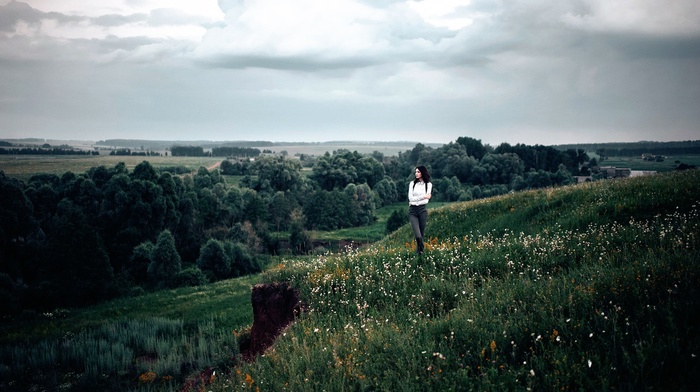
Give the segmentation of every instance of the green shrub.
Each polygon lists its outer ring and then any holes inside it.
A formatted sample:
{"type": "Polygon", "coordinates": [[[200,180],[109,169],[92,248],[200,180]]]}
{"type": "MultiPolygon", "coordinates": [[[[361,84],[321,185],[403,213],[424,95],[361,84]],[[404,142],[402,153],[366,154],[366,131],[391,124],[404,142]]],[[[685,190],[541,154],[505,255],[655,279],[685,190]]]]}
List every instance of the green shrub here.
{"type": "Polygon", "coordinates": [[[196,267],[192,267],[181,271],[173,276],[173,281],[174,287],[187,287],[198,286],[203,285],[209,282],[203,271],[196,267]]]}

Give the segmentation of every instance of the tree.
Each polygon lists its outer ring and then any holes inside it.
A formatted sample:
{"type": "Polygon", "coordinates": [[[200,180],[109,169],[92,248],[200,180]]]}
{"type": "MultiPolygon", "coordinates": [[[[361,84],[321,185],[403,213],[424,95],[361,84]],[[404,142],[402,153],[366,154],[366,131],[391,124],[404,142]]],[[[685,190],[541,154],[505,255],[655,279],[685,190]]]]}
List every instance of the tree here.
{"type": "Polygon", "coordinates": [[[175,245],[175,241],[172,233],[168,230],[164,230],[159,235],[154,250],[152,260],[148,268],[148,273],[150,278],[159,285],[164,286],[169,286],[174,275],[181,271],[182,262],[175,245]]]}
{"type": "Polygon", "coordinates": [[[231,274],[231,261],[229,257],[225,252],[224,245],[221,241],[213,239],[209,239],[205,245],[201,249],[199,258],[197,260],[198,267],[203,271],[208,271],[215,277],[219,279],[228,278],[231,274]]]}
{"type": "Polygon", "coordinates": [[[388,205],[393,203],[398,200],[398,196],[396,184],[391,178],[387,177],[378,182],[373,189],[377,194],[379,198],[380,202],[380,206],[388,205]]]}
{"type": "Polygon", "coordinates": [[[310,178],[317,183],[325,190],[342,189],[349,184],[354,183],[367,183],[371,187],[383,178],[385,174],[383,165],[371,156],[364,156],[356,152],[341,149],[335,152],[331,155],[327,153],[319,158],[313,168],[310,178]]]}
{"type": "Polygon", "coordinates": [[[241,196],[243,209],[242,208],[243,219],[254,223],[260,220],[265,220],[267,216],[267,205],[259,194],[254,189],[244,189],[241,196]]]}
{"type": "Polygon", "coordinates": [[[149,266],[153,260],[155,245],[150,241],[146,241],[134,247],[129,262],[129,266],[126,271],[137,284],[142,284],[147,282],[149,266]]]}
{"type": "Polygon", "coordinates": [[[158,174],[151,164],[147,161],[143,161],[136,166],[131,174],[131,178],[149,181],[157,181],[158,177],[158,174]]]}
{"type": "Polygon", "coordinates": [[[275,192],[280,191],[285,192],[299,186],[301,182],[301,164],[297,160],[285,158],[283,155],[278,157],[265,157],[257,160],[253,163],[251,168],[257,175],[257,181],[253,188],[259,191],[264,190],[271,192],[275,192]]]}
{"type": "Polygon", "coordinates": [[[313,245],[311,238],[306,230],[304,230],[304,217],[303,212],[299,209],[292,211],[291,218],[289,243],[289,247],[294,254],[306,254],[312,249],[313,245]]]}
{"type": "Polygon", "coordinates": [[[323,156],[319,157],[311,172],[310,179],[318,183],[321,188],[328,191],[339,188],[342,188],[356,179],[357,175],[355,167],[350,164],[346,158],[335,154],[332,156],[326,152],[323,156]]]}
{"type": "Polygon", "coordinates": [[[375,211],[376,211],[375,194],[371,189],[367,183],[358,185],[352,184],[347,185],[344,191],[345,193],[351,201],[351,205],[346,207],[346,208],[354,210],[354,221],[350,224],[353,226],[361,226],[370,224],[376,220],[375,211]]]}
{"type": "Polygon", "coordinates": [[[6,177],[2,171],[0,171],[0,233],[4,235],[1,237],[8,242],[2,244],[2,249],[10,243],[21,243],[26,236],[32,231],[33,223],[32,215],[33,213],[33,205],[23,192],[23,184],[19,181],[6,177]]]}
{"type": "Polygon", "coordinates": [[[102,244],[102,240],[98,234],[88,223],[85,216],[78,206],[65,198],[59,203],[56,216],[52,218],[47,228],[47,243],[45,263],[42,269],[42,279],[52,289],[44,294],[51,296],[56,305],[83,305],[95,302],[106,297],[114,277],[109,257],[102,244]]]}
{"type": "Polygon", "coordinates": [[[488,185],[493,184],[510,184],[515,177],[523,174],[524,168],[523,162],[518,155],[511,153],[507,153],[503,154],[487,154],[481,161],[479,165],[483,170],[481,173],[481,183],[488,185]]]}
{"type": "Polygon", "coordinates": [[[311,194],[309,199],[303,204],[303,212],[306,217],[306,227],[310,229],[327,230],[332,230],[340,228],[353,226],[356,220],[356,211],[353,207],[353,202],[351,198],[347,193],[337,190],[332,191],[318,190],[311,194]]]}
{"type": "Polygon", "coordinates": [[[457,137],[456,143],[461,145],[465,147],[466,153],[477,160],[482,159],[486,155],[487,151],[486,147],[482,144],[481,140],[468,137],[457,137]]]}
{"type": "Polygon", "coordinates": [[[243,245],[236,243],[226,242],[226,252],[230,255],[232,276],[236,277],[254,273],[260,272],[261,268],[254,258],[246,249],[243,245]]]}
{"type": "Polygon", "coordinates": [[[288,228],[290,224],[290,216],[295,206],[293,200],[290,200],[284,192],[279,191],[274,194],[269,205],[270,216],[275,226],[277,231],[284,230],[288,228]]]}

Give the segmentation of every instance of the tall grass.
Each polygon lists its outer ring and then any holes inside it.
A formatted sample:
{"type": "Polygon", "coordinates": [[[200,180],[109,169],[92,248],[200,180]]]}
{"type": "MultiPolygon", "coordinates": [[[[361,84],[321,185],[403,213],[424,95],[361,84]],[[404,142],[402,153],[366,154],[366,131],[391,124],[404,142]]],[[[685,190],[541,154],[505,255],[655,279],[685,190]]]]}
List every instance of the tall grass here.
{"type": "Polygon", "coordinates": [[[238,354],[238,340],[232,332],[215,327],[213,321],[200,323],[196,331],[187,331],[182,321],[158,318],[107,323],[99,328],[81,331],[76,334],[68,333],[60,340],[45,340],[29,345],[19,344],[0,348],[0,380],[11,380],[2,385],[9,389],[13,387],[23,390],[39,385],[48,389],[70,388],[110,390],[121,390],[126,387],[133,387],[137,378],[143,385],[157,382],[165,386],[175,386],[187,375],[193,371],[209,367],[230,365],[238,354]]]}
{"type": "Polygon", "coordinates": [[[60,310],[26,319],[3,323],[3,338],[0,347],[0,390],[16,391],[37,390],[176,390],[185,379],[209,368],[224,369],[230,367],[239,356],[239,337],[253,321],[249,290],[259,277],[248,276],[199,287],[193,287],[168,290],[131,298],[123,298],[86,309],[60,310]]]}
{"type": "Polygon", "coordinates": [[[492,199],[458,204],[431,211],[427,233],[432,237],[423,258],[413,254],[410,229],[405,227],[370,248],[345,253],[324,255],[311,261],[287,260],[265,274],[265,281],[290,280],[301,292],[310,309],[255,363],[238,365],[228,379],[218,379],[214,389],[317,391],[396,390],[692,390],[698,384],[700,344],[700,172],[694,171],[512,194],[492,199]]]}

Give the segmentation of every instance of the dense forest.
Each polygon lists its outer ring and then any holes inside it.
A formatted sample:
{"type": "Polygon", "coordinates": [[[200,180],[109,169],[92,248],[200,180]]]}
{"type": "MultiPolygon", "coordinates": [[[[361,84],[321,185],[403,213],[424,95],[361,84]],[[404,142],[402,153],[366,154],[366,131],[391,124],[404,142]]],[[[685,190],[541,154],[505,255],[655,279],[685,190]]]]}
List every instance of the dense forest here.
{"type": "MultiPolygon", "coordinates": [[[[259,155],[255,158],[224,160],[219,169],[210,171],[205,168],[185,173],[177,168],[156,169],[146,160],[129,171],[122,162],[112,167],[98,166],[83,173],[37,174],[25,182],[7,176],[0,170],[0,313],[15,314],[27,309],[42,310],[90,304],[110,298],[165,288],[202,284],[260,271],[271,255],[288,253],[301,254],[314,250],[309,230],[327,230],[372,224],[378,207],[404,201],[415,165],[427,165],[433,177],[435,201],[471,200],[518,190],[571,184],[574,176],[588,171],[589,159],[583,150],[560,150],[553,147],[502,144],[495,149],[467,136],[435,149],[421,144],[396,156],[386,157],[377,152],[365,155],[343,149],[305,160],[280,156],[259,155]],[[237,184],[226,183],[226,175],[242,176],[237,184]],[[303,172],[302,164],[311,169],[303,172]]],[[[400,225],[406,220],[399,217],[391,224],[400,225]]]]}

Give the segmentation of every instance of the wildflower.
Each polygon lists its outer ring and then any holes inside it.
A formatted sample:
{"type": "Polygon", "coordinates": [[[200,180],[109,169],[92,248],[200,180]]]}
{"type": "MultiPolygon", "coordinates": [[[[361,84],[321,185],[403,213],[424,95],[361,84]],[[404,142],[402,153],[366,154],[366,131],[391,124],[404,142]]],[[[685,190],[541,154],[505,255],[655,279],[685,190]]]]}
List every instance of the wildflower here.
{"type": "Polygon", "coordinates": [[[245,383],[251,388],[254,382],[254,381],[251,375],[250,374],[246,374],[245,377],[245,383]]]}
{"type": "Polygon", "coordinates": [[[588,367],[590,368],[592,365],[592,361],[590,360],[588,360],[588,367]]]}
{"type": "Polygon", "coordinates": [[[139,381],[143,383],[148,383],[153,382],[156,378],[157,377],[156,373],[152,372],[153,371],[149,371],[144,373],[139,376],[139,381]]]}

